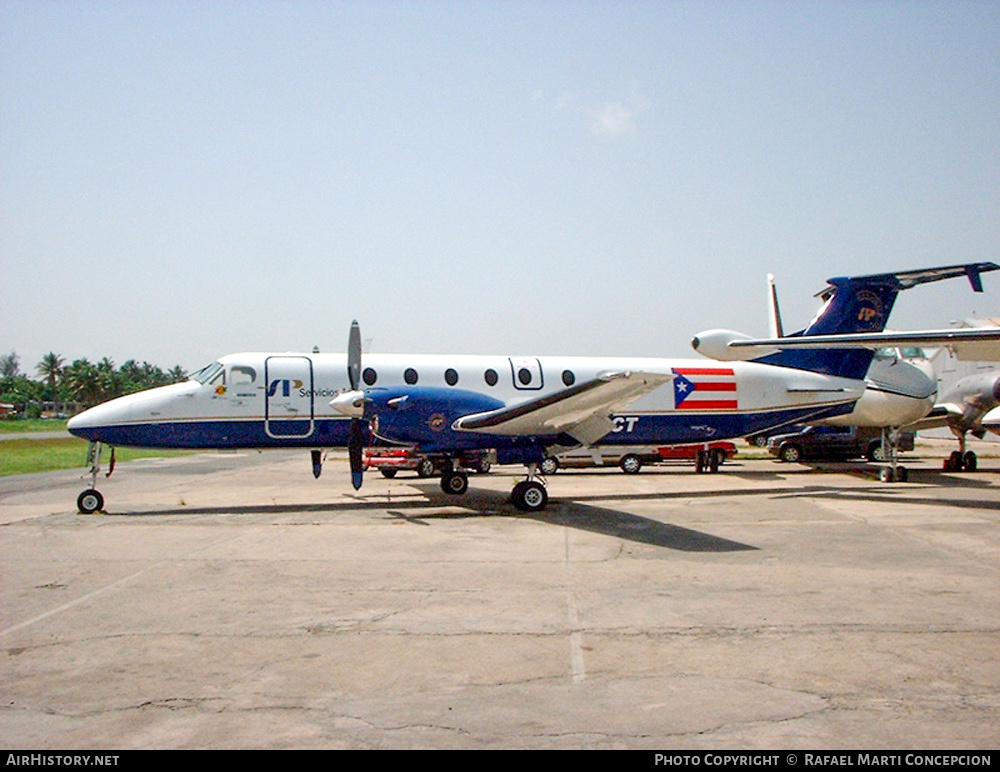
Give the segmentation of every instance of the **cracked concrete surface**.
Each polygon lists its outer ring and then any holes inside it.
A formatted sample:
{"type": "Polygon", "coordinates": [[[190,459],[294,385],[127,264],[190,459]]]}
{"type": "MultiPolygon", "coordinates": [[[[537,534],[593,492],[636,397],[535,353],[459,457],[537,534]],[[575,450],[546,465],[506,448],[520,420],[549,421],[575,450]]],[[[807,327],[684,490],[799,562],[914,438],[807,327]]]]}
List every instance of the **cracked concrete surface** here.
{"type": "Polygon", "coordinates": [[[943,475],[936,457],[910,462],[911,483],[885,486],[865,474],[865,465],[819,469],[759,460],[726,465],[720,475],[696,475],[683,466],[661,467],[628,477],[611,470],[561,472],[550,479],[550,510],[528,517],[506,503],[515,469],[473,478],[469,496],[447,499],[433,480],[369,475],[360,495],[351,491],[343,462],[329,463],[321,479],[313,482],[306,454],[216,454],[124,464],[102,485],[109,514],[82,517],[73,510],[80,481],[66,473],[0,481],[0,734],[9,748],[846,748],[990,748],[1000,746],[1000,471],[988,467],[972,475],[943,475]]]}

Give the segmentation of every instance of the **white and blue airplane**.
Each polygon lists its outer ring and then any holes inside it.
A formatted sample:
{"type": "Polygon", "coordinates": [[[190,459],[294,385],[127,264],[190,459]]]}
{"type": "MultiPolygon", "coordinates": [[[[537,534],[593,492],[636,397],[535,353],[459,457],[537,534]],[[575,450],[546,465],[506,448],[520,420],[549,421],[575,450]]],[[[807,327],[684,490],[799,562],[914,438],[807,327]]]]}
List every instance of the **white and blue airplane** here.
{"type": "MultiPolygon", "coordinates": [[[[784,351],[770,346],[751,359],[722,363],[693,359],[577,357],[401,355],[361,355],[360,331],[353,323],[347,354],[248,353],[228,355],[195,372],[187,381],[122,397],[89,409],[69,420],[70,433],[90,441],[92,485],[77,498],[81,513],[103,509],[103,496],[95,489],[101,445],[206,449],[257,448],[300,448],[312,450],[314,474],[318,476],[323,448],[348,447],[354,488],[362,486],[362,449],[373,440],[410,447],[445,462],[441,485],[446,494],[465,493],[469,479],[458,463],[464,454],[489,451],[500,464],[526,464],[528,473],[512,490],[513,504],[524,511],[543,510],[549,497],[536,466],[555,449],[584,445],[671,445],[734,438],[788,424],[813,422],[863,411],[871,350],[784,351]]],[[[1000,268],[991,262],[918,271],[829,280],[822,308],[812,323],[795,337],[882,331],[899,290],[919,283],[966,275],[980,291],[979,273],[1000,268]]],[[[907,388],[879,395],[879,410],[896,410],[905,424],[925,414],[933,404],[933,392],[906,382],[907,388]]],[[[695,338],[696,349],[718,347],[724,336],[717,331],[695,338]]]]}

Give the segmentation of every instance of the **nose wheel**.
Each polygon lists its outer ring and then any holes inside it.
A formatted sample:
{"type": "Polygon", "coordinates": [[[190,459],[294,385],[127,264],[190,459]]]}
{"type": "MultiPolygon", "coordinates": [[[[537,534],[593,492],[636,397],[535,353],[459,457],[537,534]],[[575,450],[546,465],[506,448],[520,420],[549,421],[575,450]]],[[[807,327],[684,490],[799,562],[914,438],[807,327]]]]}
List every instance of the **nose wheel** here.
{"type": "Polygon", "coordinates": [[[83,514],[90,514],[103,509],[104,503],[103,495],[95,489],[89,489],[84,491],[78,496],[77,503],[79,512],[83,514]]]}

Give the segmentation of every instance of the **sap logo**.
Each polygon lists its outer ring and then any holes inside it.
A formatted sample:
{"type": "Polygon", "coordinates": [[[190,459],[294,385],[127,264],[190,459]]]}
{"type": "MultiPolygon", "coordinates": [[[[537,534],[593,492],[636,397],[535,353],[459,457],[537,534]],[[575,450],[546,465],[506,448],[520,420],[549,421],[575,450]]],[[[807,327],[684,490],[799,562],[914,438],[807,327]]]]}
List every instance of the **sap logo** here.
{"type": "Polygon", "coordinates": [[[625,417],[621,416],[617,416],[612,419],[614,426],[613,433],[619,433],[623,431],[627,433],[631,433],[639,419],[639,416],[631,416],[625,417]]]}
{"type": "Polygon", "coordinates": [[[289,397],[293,389],[298,390],[302,388],[303,384],[302,380],[275,379],[270,384],[267,391],[267,398],[275,397],[280,384],[281,390],[282,397],[289,397]]]}
{"type": "Polygon", "coordinates": [[[878,294],[869,290],[860,290],[856,297],[856,301],[859,307],[857,319],[862,329],[870,329],[875,327],[883,318],[883,307],[882,300],[878,294]]]}

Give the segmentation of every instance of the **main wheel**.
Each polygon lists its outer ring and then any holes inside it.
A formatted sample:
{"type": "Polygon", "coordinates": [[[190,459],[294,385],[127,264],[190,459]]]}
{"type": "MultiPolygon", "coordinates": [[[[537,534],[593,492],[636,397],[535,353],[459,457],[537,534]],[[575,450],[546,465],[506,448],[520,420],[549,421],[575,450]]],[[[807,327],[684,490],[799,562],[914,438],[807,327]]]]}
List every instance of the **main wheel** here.
{"type": "Polygon", "coordinates": [[[634,454],[628,454],[621,458],[619,465],[623,472],[627,474],[636,474],[640,471],[642,464],[638,456],[634,454]]]}
{"type": "Polygon", "coordinates": [[[880,441],[874,441],[869,444],[866,456],[869,461],[884,462],[888,459],[887,458],[880,441]]]}
{"type": "Polygon", "coordinates": [[[974,451],[967,451],[962,457],[961,468],[965,471],[971,472],[976,470],[977,466],[977,457],[974,451]]]}
{"type": "Polygon", "coordinates": [[[781,461],[792,463],[799,462],[802,458],[802,452],[799,446],[792,444],[788,444],[781,447],[780,454],[781,461]]]}
{"type": "Polygon", "coordinates": [[[711,473],[717,473],[725,458],[725,453],[720,449],[714,449],[709,452],[709,469],[711,473]]]}
{"type": "Polygon", "coordinates": [[[394,468],[383,468],[379,470],[383,477],[393,479],[396,475],[398,470],[394,468]]]}
{"type": "Polygon", "coordinates": [[[89,489],[82,492],[77,499],[78,511],[83,514],[91,514],[96,511],[102,511],[104,504],[104,500],[102,494],[95,489],[89,489]]]}
{"type": "Polygon", "coordinates": [[[522,511],[535,512],[545,508],[548,498],[546,489],[541,483],[533,480],[519,482],[512,491],[512,499],[516,508],[522,511]]]}
{"type": "Polygon", "coordinates": [[[539,465],[539,470],[542,474],[547,475],[555,474],[560,467],[559,461],[553,457],[546,457],[539,465]]]}
{"type": "Polygon", "coordinates": [[[460,495],[465,493],[468,488],[468,479],[467,475],[461,472],[447,472],[442,476],[441,483],[441,488],[446,494],[453,495],[460,495]]]}

